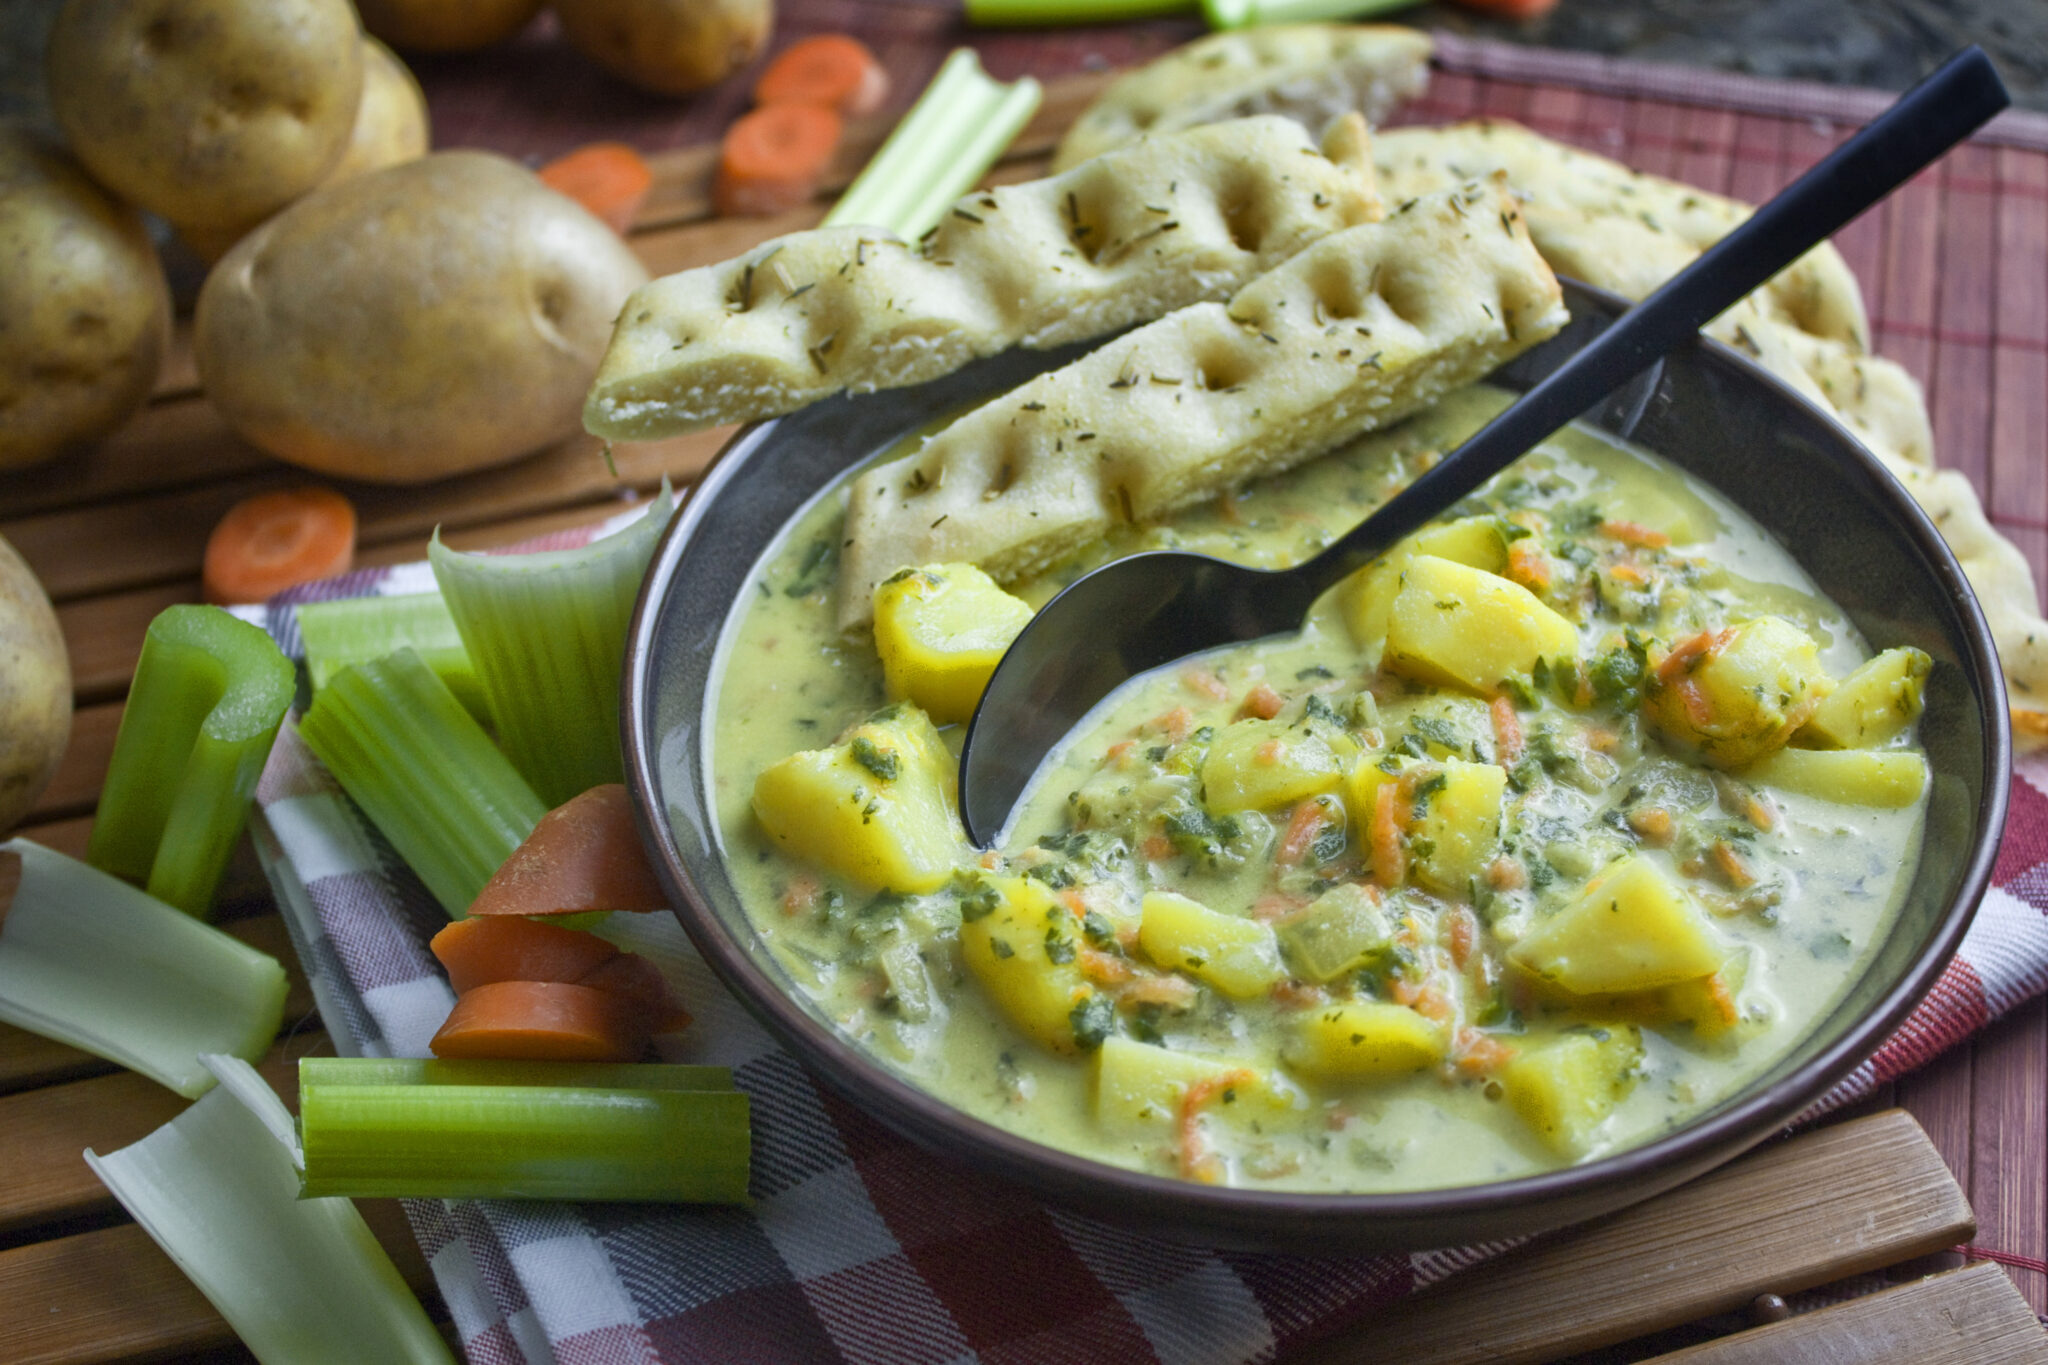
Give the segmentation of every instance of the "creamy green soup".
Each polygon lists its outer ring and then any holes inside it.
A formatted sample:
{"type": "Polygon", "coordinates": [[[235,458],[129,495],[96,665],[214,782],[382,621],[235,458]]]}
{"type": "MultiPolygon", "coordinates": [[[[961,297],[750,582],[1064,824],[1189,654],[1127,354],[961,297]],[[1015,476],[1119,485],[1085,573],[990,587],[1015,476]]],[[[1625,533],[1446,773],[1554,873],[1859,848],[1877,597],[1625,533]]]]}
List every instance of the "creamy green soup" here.
{"type": "MultiPolygon", "coordinates": [[[[1356,1191],[1428,1188],[1526,1175],[1648,1140],[1727,1098],[1804,1035],[1861,970],[1910,877],[1920,841],[1926,769],[1911,736],[1925,656],[1871,651],[1787,554],[1723,498],[1654,458],[1577,428],[1558,434],[1457,510],[1318,602],[1300,634],[1221,650],[1134,681],[1107,701],[1047,764],[997,853],[978,856],[952,828],[939,835],[942,884],[910,888],[847,872],[843,846],[914,815],[913,781],[949,800],[959,736],[887,697],[872,637],[838,635],[831,603],[844,500],[836,489],[812,504],[764,556],[727,632],[709,754],[727,863],[759,931],[795,988],[883,1065],[972,1114],[1042,1142],[1127,1167],[1240,1186],[1356,1191]],[[802,751],[850,784],[851,836],[765,831],[754,805],[763,775],[802,751]]],[[[1295,562],[1326,544],[1498,410],[1506,396],[1479,387],[1404,425],[1162,527],[1132,531],[1014,592],[1036,605],[1094,563],[1141,548],[1178,545],[1264,566],[1295,562]]]]}

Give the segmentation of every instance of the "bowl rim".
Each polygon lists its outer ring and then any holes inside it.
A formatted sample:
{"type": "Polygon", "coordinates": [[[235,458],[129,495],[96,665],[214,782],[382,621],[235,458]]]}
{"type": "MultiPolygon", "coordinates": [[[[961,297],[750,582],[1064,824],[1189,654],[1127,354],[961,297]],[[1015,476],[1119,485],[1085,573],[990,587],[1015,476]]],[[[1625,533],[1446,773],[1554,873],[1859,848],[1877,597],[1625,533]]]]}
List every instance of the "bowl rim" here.
{"type": "MultiPolygon", "coordinates": [[[[1213,1186],[1116,1166],[1054,1147],[979,1118],[912,1084],[807,1012],[725,929],[711,911],[660,809],[654,662],[665,604],[685,549],[726,488],[775,435],[780,418],[749,424],[732,437],[689,493],[655,550],[632,615],[622,678],[621,733],[627,783],[643,838],[684,930],[728,990],[805,1066],[868,1113],[921,1147],[1020,1182],[1039,1194],[1110,1218],[1166,1220],[1229,1240],[1230,1233],[1271,1220],[1277,1228],[1329,1227],[1340,1242],[1354,1242],[1338,1228],[1470,1221],[1477,1225],[1501,1222],[1500,1215],[1564,1204],[1610,1186],[1630,1193],[1591,1212],[1650,1196],[1740,1153],[1794,1121],[1873,1054],[1930,992],[1954,955],[1991,880],[2007,810],[2012,755],[2004,682],[1990,630],[1967,578],[1933,522],[1900,482],[1841,421],[1743,353],[1702,335],[1695,344],[1703,364],[1724,367],[1808,412],[1855,458],[1844,469],[1867,478],[1947,592],[1961,624],[1961,653],[1986,720],[1978,745],[1987,781],[1954,895],[1909,970],[1839,1037],[1768,1084],[1745,1089],[1719,1107],[1652,1140],[1588,1161],[1501,1181],[1384,1192],[1320,1192],[1213,1186]]],[[[1622,297],[1560,276],[1560,283],[1611,317],[1630,306],[1622,297]]],[[[1443,1245],[1403,1237],[1391,1242],[1367,1235],[1373,1245],[1443,1245]]],[[[1583,1210],[1529,1227],[1533,1231],[1586,1216],[1583,1210]]]]}

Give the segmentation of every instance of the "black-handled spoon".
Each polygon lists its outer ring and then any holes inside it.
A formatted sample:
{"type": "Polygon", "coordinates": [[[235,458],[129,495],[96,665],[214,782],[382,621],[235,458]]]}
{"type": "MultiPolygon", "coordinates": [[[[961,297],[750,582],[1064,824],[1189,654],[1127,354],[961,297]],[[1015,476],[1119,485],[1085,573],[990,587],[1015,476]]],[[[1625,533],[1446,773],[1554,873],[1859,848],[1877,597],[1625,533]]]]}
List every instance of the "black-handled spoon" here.
{"type": "Polygon", "coordinates": [[[1703,326],[1901,185],[2005,107],[2010,100],[1988,57],[1974,45],[1960,52],[1516,401],[1470,440],[1318,555],[1288,570],[1261,571],[1186,552],[1154,551],[1117,560],[1076,581],[1046,605],[1013,642],[992,677],[966,733],[960,768],[959,799],[966,830],[977,847],[992,845],[1048,751],[1115,687],[1136,675],[1199,651],[1297,629],[1315,596],[1439,514],[1670,351],[1695,339],[1703,326]]]}

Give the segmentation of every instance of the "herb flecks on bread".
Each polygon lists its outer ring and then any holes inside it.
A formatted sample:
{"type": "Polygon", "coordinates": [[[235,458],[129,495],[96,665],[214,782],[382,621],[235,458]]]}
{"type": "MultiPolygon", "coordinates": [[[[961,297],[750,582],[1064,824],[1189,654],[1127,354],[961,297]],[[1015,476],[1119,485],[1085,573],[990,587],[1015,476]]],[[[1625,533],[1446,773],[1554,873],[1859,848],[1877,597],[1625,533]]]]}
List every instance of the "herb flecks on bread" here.
{"type": "Polygon", "coordinates": [[[841,570],[840,624],[849,629],[868,621],[874,585],[902,566],[943,561],[975,563],[1005,582],[1042,569],[1121,522],[1151,523],[1263,475],[1284,470],[1411,414],[1556,332],[1567,319],[1556,280],[1530,242],[1516,204],[1500,183],[1486,181],[1405,203],[1385,221],[1333,234],[1239,290],[1228,303],[1197,303],[1119,338],[961,417],[913,455],[869,471],[853,484],[841,570]]]}
{"type": "Polygon", "coordinates": [[[935,231],[914,247],[878,229],[847,225],[785,235],[728,262],[666,276],[629,298],[586,404],[585,425],[608,439],[640,440],[785,413],[842,391],[863,392],[924,382],[1017,344],[1040,349],[1101,336],[1202,299],[1218,299],[1325,235],[1381,216],[1362,121],[1333,126],[1319,151],[1290,120],[1267,116],[1149,138],[1055,177],[977,192],[959,201],[935,231]]]}
{"type": "Polygon", "coordinates": [[[1139,137],[1254,114],[1283,114],[1315,131],[1347,111],[1357,111],[1376,123],[1402,102],[1420,94],[1426,84],[1432,44],[1426,33],[1393,25],[1302,24],[1252,28],[1209,35],[1174,50],[1118,78],[1073,124],[1054,155],[1053,170],[1060,171],[1139,137]]]}

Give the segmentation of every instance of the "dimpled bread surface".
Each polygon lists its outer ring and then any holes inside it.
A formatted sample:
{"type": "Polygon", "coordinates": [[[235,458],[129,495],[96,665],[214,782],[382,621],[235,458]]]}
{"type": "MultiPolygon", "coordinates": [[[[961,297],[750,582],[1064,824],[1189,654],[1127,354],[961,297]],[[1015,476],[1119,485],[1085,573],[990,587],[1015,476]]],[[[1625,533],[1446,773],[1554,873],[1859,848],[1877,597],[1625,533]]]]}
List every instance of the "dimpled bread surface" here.
{"type": "Polygon", "coordinates": [[[1040,570],[1121,522],[1152,522],[1265,474],[1278,472],[1408,416],[1557,331],[1567,319],[1557,282],[1529,240],[1516,205],[1499,182],[1490,180],[1419,198],[1385,220],[1332,235],[1242,288],[1228,303],[1197,303],[1134,331],[967,414],[934,436],[918,453],[863,473],[852,489],[841,568],[840,625],[851,630],[870,621],[874,586],[902,566],[945,561],[973,561],[999,580],[1012,581],[1040,570]]]}
{"type": "Polygon", "coordinates": [[[1261,113],[1284,114],[1315,130],[1347,111],[1357,110],[1376,123],[1401,102],[1419,95],[1426,85],[1432,41],[1418,30],[1388,25],[1303,24],[1270,26],[1213,34],[1194,41],[1120,77],[1074,122],[1055,153],[1052,169],[1060,172],[1142,135],[1261,113]]]}
{"type": "Polygon", "coordinates": [[[585,406],[586,426],[607,439],[642,440],[784,413],[842,391],[862,392],[921,383],[1013,346],[1047,348],[1107,334],[1202,299],[1218,299],[1322,237],[1381,216],[1362,119],[1333,124],[1319,150],[1293,121],[1268,115],[1147,138],[1059,176],[978,192],[960,200],[926,239],[913,247],[879,229],[848,225],[787,234],[730,261],[657,279],[629,298],[585,406]]]}

